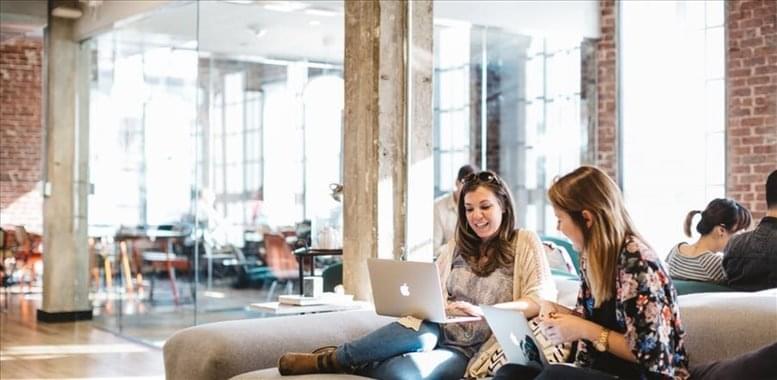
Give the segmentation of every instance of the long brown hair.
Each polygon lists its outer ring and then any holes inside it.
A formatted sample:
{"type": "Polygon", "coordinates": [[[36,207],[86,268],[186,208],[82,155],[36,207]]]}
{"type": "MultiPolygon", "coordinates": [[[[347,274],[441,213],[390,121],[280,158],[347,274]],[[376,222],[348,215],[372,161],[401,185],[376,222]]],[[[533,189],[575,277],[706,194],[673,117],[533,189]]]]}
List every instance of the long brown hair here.
{"type": "Polygon", "coordinates": [[[511,192],[498,175],[490,171],[484,171],[479,173],[474,173],[464,178],[461,192],[458,202],[458,218],[456,232],[456,248],[469,265],[473,273],[479,276],[486,276],[490,274],[499,266],[507,266],[512,265],[514,258],[513,243],[515,224],[515,214],[511,192]],[[503,211],[502,220],[495,236],[484,241],[474,232],[467,220],[464,198],[467,194],[476,190],[481,187],[487,189],[495,195],[503,211]]]}
{"type": "Polygon", "coordinates": [[[614,181],[599,168],[588,166],[583,166],[556,180],[547,192],[553,206],[564,211],[570,215],[573,221],[583,232],[584,241],[581,254],[585,256],[587,264],[585,269],[596,307],[615,296],[615,285],[618,257],[630,237],[639,237],[630,216],[625,208],[621,193],[614,181]],[[591,214],[591,227],[587,226],[583,217],[584,210],[591,214]]]}

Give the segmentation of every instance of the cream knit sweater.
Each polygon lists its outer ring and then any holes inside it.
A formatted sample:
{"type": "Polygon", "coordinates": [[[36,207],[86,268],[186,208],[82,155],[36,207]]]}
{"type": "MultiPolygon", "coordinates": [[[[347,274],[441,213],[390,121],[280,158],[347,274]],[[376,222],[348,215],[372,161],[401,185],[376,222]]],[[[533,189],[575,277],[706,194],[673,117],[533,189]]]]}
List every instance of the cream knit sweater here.
{"type": "MultiPolygon", "coordinates": [[[[513,240],[515,254],[514,265],[513,292],[512,299],[528,298],[535,301],[546,300],[556,302],[557,292],[543,246],[537,234],[531,230],[519,229],[513,240]]],[[[436,262],[443,293],[443,300],[448,299],[447,286],[447,279],[451,272],[451,264],[456,245],[454,237],[443,248],[436,262]]],[[[481,362],[486,359],[479,356],[489,355],[494,348],[492,346],[497,343],[492,336],[473,357],[467,371],[467,375],[474,375],[471,366],[475,363],[481,362]]]]}

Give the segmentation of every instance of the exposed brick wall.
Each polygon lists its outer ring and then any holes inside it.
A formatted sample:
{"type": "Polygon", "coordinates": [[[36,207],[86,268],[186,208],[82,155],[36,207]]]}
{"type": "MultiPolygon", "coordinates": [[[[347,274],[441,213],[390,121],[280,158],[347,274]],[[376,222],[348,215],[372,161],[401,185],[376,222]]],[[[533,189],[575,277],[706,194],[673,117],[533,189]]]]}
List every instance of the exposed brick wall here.
{"type": "Polygon", "coordinates": [[[777,2],[770,0],[736,0],[727,2],[726,36],[727,40],[726,65],[727,117],[727,196],[738,200],[751,210],[756,218],[762,217],[766,210],[764,185],[767,174],[777,168],[777,2]]]}
{"type": "Polygon", "coordinates": [[[617,77],[616,30],[617,5],[615,0],[600,0],[600,38],[596,46],[597,74],[597,119],[595,153],[595,164],[607,172],[613,179],[618,180],[616,176],[618,164],[617,149],[617,93],[616,81],[617,77]]]}
{"type": "Polygon", "coordinates": [[[42,223],[42,200],[38,185],[41,179],[42,141],[42,77],[41,73],[42,55],[42,40],[37,38],[13,37],[0,41],[0,223],[26,225],[33,231],[40,230],[42,223]]]}

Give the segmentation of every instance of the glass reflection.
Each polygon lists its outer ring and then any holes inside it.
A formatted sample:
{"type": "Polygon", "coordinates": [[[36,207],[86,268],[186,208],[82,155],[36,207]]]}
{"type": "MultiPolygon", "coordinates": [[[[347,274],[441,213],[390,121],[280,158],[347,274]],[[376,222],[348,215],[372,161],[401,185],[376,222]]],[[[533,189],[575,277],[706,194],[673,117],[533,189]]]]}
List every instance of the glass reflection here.
{"type": "MultiPolygon", "coordinates": [[[[281,277],[266,254],[266,237],[279,235],[287,260],[295,247],[317,244],[316,231],[341,231],[341,204],[331,199],[329,185],[341,182],[343,83],[343,10],[341,1],[322,1],[296,4],[294,9],[258,2],[176,2],[125,23],[84,43],[92,56],[89,81],[90,175],[94,190],[88,201],[94,279],[92,296],[100,324],[109,329],[158,344],[179,328],[210,321],[264,316],[246,306],[253,302],[274,299],[280,291],[298,291],[297,276],[281,277]]],[[[322,258],[315,264],[318,272],[337,259],[322,258]]]]}
{"type": "MultiPolygon", "coordinates": [[[[504,28],[497,19],[479,19],[475,22],[461,15],[456,19],[436,19],[434,31],[435,65],[434,121],[435,193],[439,197],[451,191],[457,171],[465,163],[496,171],[511,185],[518,210],[519,225],[536,230],[541,234],[555,234],[555,221],[545,198],[545,192],[553,176],[573,169],[583,163],[589,154],[588,133],[591,123],[587,109],[593,103],[593,93],[583,94],[583,68],[586,60],[591,61],[592,50],[587,48],[590,44],[579,34],[552,36],[516,32],[504,28]]],[[[455,5],[487,8],[491,6],[464,2],[455,5]]],[[[496,15],[492,9],[483,13],[496,15]]]]}

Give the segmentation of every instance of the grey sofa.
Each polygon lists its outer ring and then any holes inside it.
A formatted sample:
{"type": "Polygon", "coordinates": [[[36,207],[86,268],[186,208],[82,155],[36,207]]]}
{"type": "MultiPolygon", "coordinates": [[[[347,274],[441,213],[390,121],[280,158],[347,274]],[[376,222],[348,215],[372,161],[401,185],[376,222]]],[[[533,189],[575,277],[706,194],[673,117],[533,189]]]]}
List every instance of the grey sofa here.
{"type": "MultiPolygon", "coordinates": [[[[373,311],[347,311],[332,313],[211,323],[182,330],[173,335],[164,346],[165,374],[168,380],[229,379],[239,380],[274,379],[280,378],[275,367],[278,359],[285,351],[309,352],[321,346],[334,345],[360,336],[394,320],[376,315],[373,311]]],[[[754,293],[729,292],[725,293],[701,293],[680,296],[681,315],[688,334],[687,347],[692,365],[732,357],[777,341],[777,289],[754,293]]],[[[322,379],[326,378],[357,379],[361,377],[345,375],[307,375],[305,379],[322,379]]],[[[291,380],[301,377],[285,377],[291,380]]]]}

